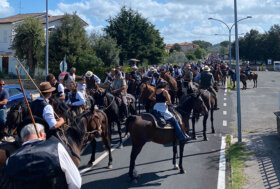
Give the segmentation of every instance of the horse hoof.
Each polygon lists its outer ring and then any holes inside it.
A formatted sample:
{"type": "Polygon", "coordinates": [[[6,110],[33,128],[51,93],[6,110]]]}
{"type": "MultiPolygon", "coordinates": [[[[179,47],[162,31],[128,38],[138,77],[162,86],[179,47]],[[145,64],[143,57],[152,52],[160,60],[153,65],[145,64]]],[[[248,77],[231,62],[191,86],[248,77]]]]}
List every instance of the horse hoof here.
{"type": "Polygon", "coordinates": [[[93,161],[89,161],[87,165],[89,166],[93,166],[93,161]]]}
{"type": "Polygon", "coordinates": [[[175,165],[174,166],[174,170],[179,170],[179,166],[177,164],[175,165]]]}
{"type": "Polygon", "coordinates": [[[117,147],[120,149],[124,148],[123,147],[123,144],[121,144],[117,147]]]}
{"type": "Polygon", "coordinates": [[[193,140],[197,140],[197,137],[195,136],[192,137],[193,140]]]}
{"type": "Polygon", "coordinates": [[[108,169],[112,169],[114,167],[112,165],[108,165],[108,169]]]}
{"type": "Polygon", "coordinates": [[[180,172],[180,174],[186,174],[186,171],[183,169],[181,169],[180,172]]]}
{"type": "Polygon", "coordinates": [[[206,137],[204,137],[204,141],[208,141],[208,138],[206,137]]]}
{"type": "Polygon", "coordinates": [[[215,130],[212,130],[213,135],[215,132],[215,130]]]}

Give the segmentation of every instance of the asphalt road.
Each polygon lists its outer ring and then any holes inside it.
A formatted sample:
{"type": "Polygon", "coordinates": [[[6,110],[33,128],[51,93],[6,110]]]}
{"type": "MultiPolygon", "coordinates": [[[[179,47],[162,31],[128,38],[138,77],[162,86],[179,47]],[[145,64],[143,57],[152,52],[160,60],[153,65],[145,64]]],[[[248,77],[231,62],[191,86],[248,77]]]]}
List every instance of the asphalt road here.
{"type": "MultiPolygon", "coordinates": [[[[217,188],[217,184],[219,168],[219,163],[221,143],[221,137],[231,132],[230,124],[233,120],[232,114],[233,110],[232,101],[230,97],[231,93],[226,93],[224,88],[220,88],[218,95],[220,110],[214,113],[214,122],[216,131],[215,135],[211,133],[210,123],[210,119],[208,119],[207,128],[209,141],[203,141],[202,134],[202,118],[198,121],[196,130],[198,139],[190,141],[185,146],[184,152],[183,165],[187,172],[186,174],[178,174],[179,170],[173,170],[172,159],[172,145],[163,146],[152,142],[146,143],[136,160],[136,169],[141,176],[139,179],[137,184],[131,183],[128,177],[128,170],[130,158],[131,146],[130,138],[124,143],[124,148],[114,150],[112,154],[113,158],[113,169],[107,169],[108,160],[108,156],[104,157],[96,166],[89,168],[86,165],[90,157],[90,149],[87,149],[82,156],[80,170],[84,172],[82,174],[83,184],[82,188],[108,189],[119,188],[117,189],[134,188],[143,188],[147,189],[154,188],[168,189],[172,188],[181,189],[199,189],[203,188],[212,189],[217,188]],[[85,172],[85,167],[89,171],[85,172]]],[[[101,142],[98,142],[97,158],[101,156],[104,152],[101,142]]],[[[112,143],[117,144],[117,136],[115,131],[112,143]]]]}

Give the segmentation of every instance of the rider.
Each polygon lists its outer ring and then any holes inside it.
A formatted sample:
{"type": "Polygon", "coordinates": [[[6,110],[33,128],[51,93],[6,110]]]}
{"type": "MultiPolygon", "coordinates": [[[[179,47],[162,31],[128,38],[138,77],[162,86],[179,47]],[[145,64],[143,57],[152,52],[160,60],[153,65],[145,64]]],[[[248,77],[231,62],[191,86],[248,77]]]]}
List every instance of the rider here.
{"type": "Polygon", "coordinates": [[[208,90],[213,94],[215,101],[214,110],[219,110],[219,107],[217,105],[217,94],[213,87],[214,82],[214,78],[211,72],[210,73],[210,68],[207,66],[205,66],[203,70],[205,70],[201,73],[200,84],[200,89],[204,89],[208,90]]]}
{"type": "Polygon", "coordinates": [[[155,104],[153,109],[159,112],[163,116],[165,120],[169,121],[174,128],[177,137],[180,142],[181,143],[185,143],[187,138],[187,137],[181,127],[180,124],[173,114],[168,110],[168,105],[172,105],[170,96],[168,92],[168,84],[166,81],[162,81],[157,85],[156,89],[149,97],[150,100],[156,100],[156,104],[155,104]]]}
{"type": "Polygon", "coordinates": [[[192,72],[190,64],[187,64],[185,68],[184,77],[183,75],[184,81],[184,87],[186,87],[187,91],[187,93],[191,93],[192,92],[192,88],[191,84],[193,79],[193,72],[192,72]]]}
{"type": "Polygon", "coordinates": [[[251,62],[247,61],[246,66],[246,75],[249,76],[251,72],[250,63],[251,62]]]}
{"type": "MultiPolygon", "coordinates": [[[[7,90],[5,88],[4,90],[5,81],[1,79],[0,82],[0,135],[5,135],[4,134],[4,128],[6,123],[6,119],[7,113],[6,105],[8,102],[9,94],[7,90]]],[[[2,136],[0,136],[1,139],[2,136]]]]}
{"type": "Polygon", "coordinates": [[[58,120],[55,119],[53,107],[49,104],[48,105],[49,99],[50,97],[51,99],[52,93],[54,90],[55,92],[55,88],[51,86],[52,85],[48,82],[41,82],[39,88],[42,93],[41,96],[34,101],[31,102],[30,107],[33,114],[34,115],[39,117],[45,120],[51,129],[55,130],[64,124],[64,120],[62,117],[58,118],[58,120]]]}
{"type": "Polygon", "coordinates": [[[70,91],[68,95],[69,97],[66,103],[67,105],[71,106],[71,108],[76,114],[77,115],[82,113],[84,108],[86,104],[86,101],[82,93],[77,90],[77,86],[75,82],[71,82],[69,86],[69,89],[70,91]]]}
{"type": "Polygon", "coordinates": [[[55,86],[55,91],[52,92],[52,96],[57,96],[59,99],[64,100],[65,100],[64,88],[63,84],[59,83],[56,79],[54,75],[50,73],[50,74],[47,75],[46,79],[54,88],[55,86]]]}
{"type": "Polygon", "coordinates": [[[108,73],[109,72],[104,73],[106,74],[106,77],[104,83],[106,86],[109,86],[112,82],[114,80],[115,68],[112,68],[110,72],[108,73]]]}
{"type": "Polygon", "coordinates": [[[95,85],[97,82],[98,86],[101,82],[101,79],[96,75],[92,73],[94,72],[88,71],[87,71],[85,75],[86,79],[86,82],[87,88],[91,88],[89,89],[95,88],[95,85]]]}
{"type": "Polygon", "coordinates": [[[138,82],[141,81],[142,77],[138,70],[136,69],[138,69],[136,65],[134,65],[133,67],[132,65],[132,70],[134,70],[130,73],[133,79],[138,82]]]}
{"type": "Polygon", "coordinates": [[[153,74],[153,78],[151,84],[153,86],[157,86],[162,80],[160,77],[159,72],[158,74],[157,72],[153,74]]]}
{"type": "Polygon", "coordinates": [[[13,188],[18,189],[22,189],[26,188],[33,189],[42,188],[40,189],[52,188],[56,188],[67,189],[65,188],[77,189],[81,187],[81,177],[79,171],[63,145],[56,137],[52,137],[46,140],[46,134],[44,130],[44,126],[36,122],[39,138],[37,135],[33,124],[29,124],[23,127],[20,132],[20,135],[23,142],[22,147],[12,154],[6,162],[6,166],[5,170],[13,185],[13,188]]]}
{"type": "MultiPolygon", "coordinates": [[[[122,118],[123,120],[128,117],[127,101],[126,97],[127,91],[127,87],[125,79],[122,76],[121,71],[116,70],[115,73],[115,78],[112,84],[112,88],[111,92],[114,96],[122,98],[121,99],[121,104],[118,104],[122,107],[120,108],[124,111],[120,111],[120,113],[123,112],[122,118]]],[[[116,102],[119,103],[118,99],[116,102]]]]}

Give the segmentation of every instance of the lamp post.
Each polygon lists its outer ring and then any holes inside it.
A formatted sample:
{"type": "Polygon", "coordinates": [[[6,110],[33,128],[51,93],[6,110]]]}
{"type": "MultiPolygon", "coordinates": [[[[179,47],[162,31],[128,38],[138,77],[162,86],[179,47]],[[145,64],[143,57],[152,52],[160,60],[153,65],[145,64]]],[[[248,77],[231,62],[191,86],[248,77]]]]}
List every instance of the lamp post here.
{"type": "Polygon", "coordinates": [[[45,64],[46,73],[46,77],[48,74],[48,44],[49,46],[48,41],[48,0],[46,0],[46,47],[45,52],[46,50],[45,54],[46,53],[45,58],[46,66],[45,64]]]}
{"type": "Polygon", "coordinates": [[[240,19],[235,23],[234,23],[230,26],[223,21],[218,19],[212,18],[211,17],[207,19],[209,20],[213,20],[223,23],[227,28],[229,32],[229,65],[230,69],[232,68],[231,63],[231,31],[234,26],[236,23],[246,19],[252,18],[252,16],[247,16],[247,17],[240,19]]]}

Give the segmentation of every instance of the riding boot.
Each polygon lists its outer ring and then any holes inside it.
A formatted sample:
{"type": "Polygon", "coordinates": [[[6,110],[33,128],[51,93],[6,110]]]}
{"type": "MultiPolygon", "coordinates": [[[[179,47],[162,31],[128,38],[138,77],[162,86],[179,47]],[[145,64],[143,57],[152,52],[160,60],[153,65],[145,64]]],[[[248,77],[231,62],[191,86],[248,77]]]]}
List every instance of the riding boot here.
{"type": "Polygon", "coordinates": [[[214,95],[215,103],[213,110],[219,110],[220,108],[218,106],[217,101],[217,97],[215,96],[214,95]]]}

